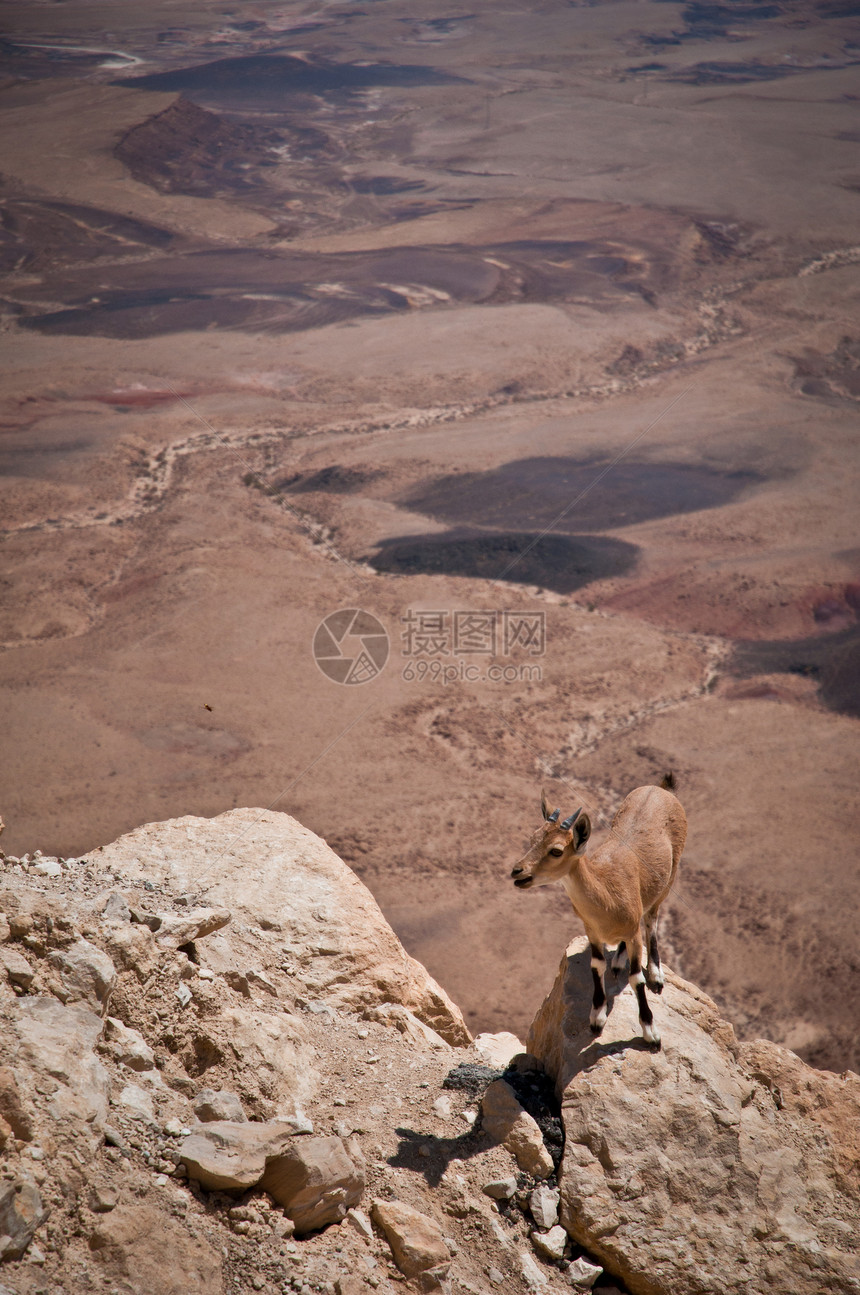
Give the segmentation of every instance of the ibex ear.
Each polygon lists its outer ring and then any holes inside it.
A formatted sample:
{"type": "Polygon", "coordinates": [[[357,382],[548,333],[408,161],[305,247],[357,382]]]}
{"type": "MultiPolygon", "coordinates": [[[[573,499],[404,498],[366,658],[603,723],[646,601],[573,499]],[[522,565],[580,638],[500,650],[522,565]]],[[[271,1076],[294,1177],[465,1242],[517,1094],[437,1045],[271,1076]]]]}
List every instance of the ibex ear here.
{"type": "Polygon", "coordinates": [[[591,825],[589,817],[587,813],[581,812],[576,821],[573,828],[573,841],[575,851],[579,851],[589,839],[591,832],[591,825]]]}
{"type": "Polygon", "coordinates": [[[541,810],[543,819],[548,821],[550,812],[544,789],[542,789],[541,796],[541,810]]]}

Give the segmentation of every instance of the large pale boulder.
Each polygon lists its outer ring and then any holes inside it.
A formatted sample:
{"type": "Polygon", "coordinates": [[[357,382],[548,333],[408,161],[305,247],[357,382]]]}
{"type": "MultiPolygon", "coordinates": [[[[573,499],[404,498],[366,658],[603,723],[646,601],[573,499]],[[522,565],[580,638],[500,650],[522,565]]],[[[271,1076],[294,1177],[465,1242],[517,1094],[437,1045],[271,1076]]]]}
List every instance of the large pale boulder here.
{"type": "Polygon", "coordinates": [[[856,1237],[860,1234],[860,1187],[857,1152],[860,1123],[860,1077],[812,1070],[788,1051],[769,1043],[740,1044],[711,999],[667,970],[665,993],[653,1002],[663,1050],[655,1054],[642,1041],[635,996],[628,986],[612,1000],[608,1023],[598,1039],[588,1029],[592,979],[585,939],[570,945],[555,984],[532,1025],[527,1044],[557,1081],[566,1138],[560,1177],[562,1222],[571,1236],[625,1282],[634,1295],[751,1295],[768,1290],[804,1295],[860,1290],[856,1237]]]}
{"type": "Polygon", "coordinates": [[[458,1046],[471,1040],[460,1012],[422,965],[407,955],[367,888],[322,840],[286,814],[258,809],[235,809],[210,820],[189,816],[139,828],[89,855],[95,862],[131,879],[161,882],[171,891],[197,894],[206,904],[224,906],[232,912],[234,925],[273,931],[293,972],[295,989],[311,998],[354,1010],[384,1003],[400,1003],[450,1043],[458,1046]]]}

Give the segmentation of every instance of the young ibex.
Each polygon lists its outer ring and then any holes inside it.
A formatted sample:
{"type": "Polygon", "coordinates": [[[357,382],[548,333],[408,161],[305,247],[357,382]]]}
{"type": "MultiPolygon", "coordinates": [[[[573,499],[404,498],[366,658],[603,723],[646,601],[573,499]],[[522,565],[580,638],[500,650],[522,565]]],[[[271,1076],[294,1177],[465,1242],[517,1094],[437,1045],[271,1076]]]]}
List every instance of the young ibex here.
{"type": "Polygon", "coordinates": [[[582,852],[592,832],[589,817],[582,809],[559,822],[560,810],[550,811],[542,796],[543,826],[535,831],[529,851],[511,871],[516,887],[525,888],[561,880],[589,938],[594,989],[590,1021],[592,1032],[599,1034],[607,1021],[607,1003],[604,985],[607,945],[617,946],[611,967],[619,971],[628,955],[630,983],[635,987],[644,1039],[657,1048],[661,1044],[645,992],[645,984],[656,993],[662,992],[663,980],[656,937],[659,908],[674,884],[688,826],[684,810],[669,788],[674,786],[674,777],[669,773],[661,786],[642,786],[629,793],[611,822],[608,839],[588,856],[582,852]],[[642,921],[647,955],[643,956],[642,921]],[[647,975],[642,972],[647,957],[647,975]]]}

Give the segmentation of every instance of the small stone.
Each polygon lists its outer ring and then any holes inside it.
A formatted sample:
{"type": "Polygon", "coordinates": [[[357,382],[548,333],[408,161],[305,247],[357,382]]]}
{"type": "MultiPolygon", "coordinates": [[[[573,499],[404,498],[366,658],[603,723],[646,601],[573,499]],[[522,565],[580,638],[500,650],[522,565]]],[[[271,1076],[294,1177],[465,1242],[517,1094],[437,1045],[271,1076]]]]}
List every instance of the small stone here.
{"type": "Polygon", "coordinates": [[[446,1270],[450,1262],[450,1255],[441,1231],[433,1220],[403,1202],[375,1200],[372,1209],[373,1219],[383,1230],[391,1248],[396,1265],[407,1278],[413,1278],[429,1270],[446,1270]]]}
{"type": "Polygon", "coordinates": [[[433,1102],[433,1112],[441,1119],[450,1119],[452,1112],[451,1100],[449,1096],[442,1095],[433,1102]]]}
{"type": "Polygon", "coordinates": [[[176,1118],[172,1118],[164,1124],[164,1131],[171,1136],[177,1137],[181,1135],[183,1131],[183,1127],[180,1121],[176,1118]]]}
{"type": "Polygon", "coordinates": [[[247,976],[244,972],[234,969],[228,969],[224,974],[224,981],[236,992],[247,998],[251,998],[251,990],[249,981],[247,976]]]}
{"type": "Polygon", "coordinates": [[[255,1291],[260,1291],[264,1289],[265,1285],[265,1279],[258,1274],[254,1274],[251,1279],[251,1285],[255,1291]]]}
{"type": "Polygon", "coordinates": [[[247,1120],[241,1101],[237,1095],[227,1090],[215,1090],[204,1087],[195,1098],[193,1105],[196,1117],[202,1122],[225,1121],[241,1122],[247,1120]]]}
{"type": "Polygon", "coordinates": [[[39,1191],[31,1180],[25,1177],[7,1182],[0,1187],[0,1261],[20,1259],[26,1251],[36,1231],[47,1216],[39,1191]]]}
{"type": "Polygon", "coordinates": [[[494,1267],[487,1268],[487,1277],[494,1285],[501,1285],[505,1280],[504,1275],[501,1271],[494,1267]]]}
{"type": "Polygon", "coordinates": [[[271,1221],[271,1227],[275,1236],[280,1239],[285,1239],[290,1237],[294,1234],[295,1226],[291,1219],[282,1214],[275,1214],[271,1221]]]}
{"type": "Polygon", "coordinates": [[[138,1085],[129,1083],[122,1089],[117,1100],[119,1105],[124,1108],[127,1114],[136,1119],[144,1120],[150,1123],[154,1123],[155,1115],[152,1095],[138,1085]]]}
{"type": "Polygon", "coordinates": [[[82,938],[65,948],[52,951],[48,956],[48,961],[59,974],[62,985],[61,999],[67,1003],[81,1002],[97,1013],[103,1012],[111,995],[116,979],[116,970],[109,956],[87,940],[82,938]]]}
{"type": "Polygon", "coordinates": [[[30,1141],[33,1136],[33,1127],[32,1118],[23,1101],[13,1071],[8,1067],[1,1067],[0,1072],[0,1115],[15,1137],[23,1141],[30,1141]]]}
{"type": "Polygon", "coordinates": [[[276,986],[268,976],[262,971],[251,968],[248,968],[245,973],[249,987],[256,988],[276,998],[278,997],[278,990],[276,986]]]}
{"type": "Polygon", "coordinates": [[[225,908],[198,908],[181,915],[171,914],[158,914],[159,921],[155,934],[156,944],[164,951],[174,951],[222,928],[230,922],[232,914],[225,908]]]}
{"type": "Polygon", "coordinates": [[[187,985],[183,982],[178,987],[175,992],[175,996],[183,1009],[189,1004],[193,996],[191,991],[187,985]]]}
{"type": "Polygon", "coordinates": [[[121,1155],[128,1157],[131,1155],[131,1149],[126,1142],[120,1132],[110,1125],[105,1124],[103,1130],[105,1142],[108,1146],[118,1149],[121,1155]]]}
{"type": "Polygon", "coordinates": [[[505,1069],[516,1055],[524,1052],[524,1046],[514,1033],[504,1031],[496,1033],[481,1033],[475,1037],[473,1046],[480,1056],[482,1061],[496,1069],[505,1069]]]}
{"type": "Polygon", "coordinates": [[[277,1156],[295,1137],[295,1129],[293,1123],[282,1121],[265,1123],[214,1121],[199,1125],[197,1130],[183,1141],[179,1154],[189,1176],[209,1190],[232,1191],[246,1190],[259,1182],[265,1172],[268,1158],[277,1156]]]}
{"type": "Polygon", "coordinates": [[[512,1088],[501,1078],[489,1084],[482,1100],[483,1128],[495,1141],[504,1145],[516,1159],[520,1168],[534,1177],[545,1178],[554,1170],[553,1161],[544,1144],[540,1130],[536,1122],[520,1104],[512,1088]]]}
{"type": "Polygon", "coordinates": [[[364,1187],[364,1172],[351,1157],[342,1140],[335,1136],[303,1136],[294,1138],[293,1143],[266,1160],[265,1172],[260,1181],[261,1186],[283,1209],[294,1222],[297,1234],[302,1235],[331,1223],[342,1221],[350,1208],[359,1203],[364,1187]]]}
{"type": "Polygon", "coordinates": [[[205,981],[214,981],[216,977],[216,973],[211,969],[207,967],[198,967],[198,978],[205,981]]]}
{"type": "Polygon", "coordinates": [[[56,879],[62,875],[62,867],[56,859],[50,858],[44,858],[37,861],[32,870],[37,875],[52,879],[56,879]]]}
{"type": "Polygon", "coordinates": [[[344,1220],[345,1224],[349,1225],[362,1239],[368,1242],[372,1242],[374,1234],[370,1220],[366,1213],[360,1209],[352,1208],[347,1213],[344,1220]]]}
{"type": "Polygon", "coordinates": [[[539,1292],[546,1290],[549,1280],[531,1255],[526,1252],[519,1252],[520,1267],[523,1278],[530,1291],[539,1292]]]}
{"type": "Polygon", "coordinates": [[[33,982],[35,973],[27,960],[17,950],[3,945],[0,949],[0,964],[5,970],[6,976],[10,983],[18,986],[25,991],[29,989],[33,982]]]}
{"type": "Polygon", "coordinates": [[[547,1232],[531,1232],[531,1239],[538,1252],[552,1259],[561,1259],[564,1254],[565,1247],[568,1241],[567,1233],[563,1227],[558,1225],[553,1227],[547,1232]]]}
{"type": "Polygon", "coordinates": [[[589,1291],[603,1272],[602,1267],[594,1265],[582,1257],[569,1264],[567,1271],[567,1279],[574,1288],[580,1291],[589,1291]]]}
{"type": "Polygon", "coordinates": [[[131,913],[129,905],[124,895],[118,891],[111,891],[106,898],[102,912],[102,919],[106,921],[127,922],[131,921],[131,913]]]}
{"type": "Polygon", "coordinates": [[[540,1184],[529,1195],[529,1208],[535,1222],[540,1229],[547,1230],[554,1228],[558,1223],[559,1215],[560,1193],[558,1189],[553,1189],[545,1184],[540,1184]]]}
{"type": "Polygon", "coordinates": [[[126,1026],[118,1018],[107,1017],[105,1021],[104,1039],[107,1045],[106,1050],[110,1055],[130,1069],[140,1072],[153,1070],[155,1066],[155,1057],[153,1051],[139,1032],[126,1026]]]}
{"type": "Polygon", "coordinates": [[[486,1183],[482,1190],[487,1195],[496,1200],[508,1200],[514,1196],[517,1190],[517,1180],[513,1176],[502,1180],[496,1180],[486,1183]]]}

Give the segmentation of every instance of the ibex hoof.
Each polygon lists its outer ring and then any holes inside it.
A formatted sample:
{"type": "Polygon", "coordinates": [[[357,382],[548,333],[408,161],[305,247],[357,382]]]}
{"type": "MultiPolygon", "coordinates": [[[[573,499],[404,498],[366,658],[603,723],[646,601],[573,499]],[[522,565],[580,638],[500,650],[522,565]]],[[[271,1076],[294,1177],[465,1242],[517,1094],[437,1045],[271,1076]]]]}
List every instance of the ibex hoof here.
{"type": "Polygon", "coordinates": [[[591,1022],[590,1025],[590,1030],[593,1035],[597,1036],[601,1034],[604,1028],[605,1023],[591,1022]]]}
{"type": "Polygon", "coordinates": [[[648,980],[647,984],[650,991],[656,994],[662,994],[664,987],[664,982],[661,980],[648,980]]]}
{"type": "Polygon", "coordinates": [[[649,1046],[655,1050],[661,1049],[661,1040],[659,1035],[655,1029],[651,1026],[643,1024],[643,1039],[649,1046]]]}

